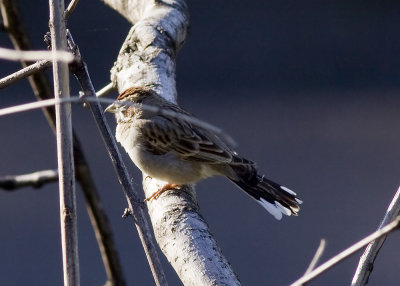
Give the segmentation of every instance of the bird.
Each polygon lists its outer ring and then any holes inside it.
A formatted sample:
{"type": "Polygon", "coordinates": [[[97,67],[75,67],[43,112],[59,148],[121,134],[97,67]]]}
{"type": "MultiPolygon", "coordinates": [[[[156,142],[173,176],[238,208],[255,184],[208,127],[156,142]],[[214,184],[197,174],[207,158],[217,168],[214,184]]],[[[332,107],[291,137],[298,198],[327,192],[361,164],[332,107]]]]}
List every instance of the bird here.
{"type": "Polygon", "coordinates": [[[297,216],[302,202],[293,191],[288,188],[268,179],[258,172],[256,163],[238,155],[223,136],[204,126],[196,125],[196,117],[177,105],[166,100],[150,88],[135,86],[127,89],[119,94],[116,101],[107,107],[104,111],[114,113],[117,121],[116,132],[116,140],[121,143],[133,162],[142,172],[151,177],[168,183],[146,200],[157,199],[159,195],[167,189],[178,188],[183,185],[195,183],[206,178],[219,175],[225,177],[253,198],[278,220],[284,215],[292,215],[297,216]]]}

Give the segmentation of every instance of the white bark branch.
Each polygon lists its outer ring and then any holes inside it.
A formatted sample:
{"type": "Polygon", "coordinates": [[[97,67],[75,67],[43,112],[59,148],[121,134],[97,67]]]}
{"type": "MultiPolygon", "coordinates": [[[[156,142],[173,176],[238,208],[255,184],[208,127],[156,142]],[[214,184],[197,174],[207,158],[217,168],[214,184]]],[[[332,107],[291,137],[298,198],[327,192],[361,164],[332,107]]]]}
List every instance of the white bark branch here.
{"type": "MultiPolygon", "coordinates": [[[[184,0],[153,1],[135,0],[130,1],[102,0],[134,24],[120,51],[117,61],[112,70],[111,77],[120,92],[132,86],[149,87],[169,101],[176,102],[175,59],[178,52],[185,40],[188,27],[188,11],[184,0]]],[[[161,249],[179,276],[184,285],[241,285],[228,262],[223,256],[205,221],[199,213],[194,188],[186,185],[182,190],[165,192],[158,199],[148,202],[149,211],[157,241],[161,249]]],[[[143,184],[146,197],[151,196],[158,188],[158,183],[154,180],[144,180],[143,184]]],[[[143,174],[145,179],[147,174],[143,174]]]]}
{"type": "MultiPolygon", "coordinates": [[[[195,286],[200,285],[240,285],[239,281],[225,257],[223,255],[207,224],[199,213],[199,209],[194,188],[190,186],[186,186],[182,189],[169,191],[161,195],[157,200],[153,200],[148,203],[148,207],[154,230],[157,241],[161,249],[185,286],[191,285],[195,286]]],[[[158,187],[154,180],[144,179],[143,185],[144,185],[146,196],[151,195],[158,187]]]]}
{"type": "MultiPolygon", "coordinates": [[[[57,152],[59,176],[60,202],[60,213],[64,282],[66,286],[80,285],[78,249],[77,220],[77,216],[75,186],[75,178],[73,154],[72,124],[71,113],[71,104],[56,105],[56,122],[57,152]]],[[[50,17],[49,24],[51,33],[52,51],[67,51],[66,32],[64,18],[64,0],[49,0],[50,12],[50,17]]],[[[67,63],[53,60],[54,94],[56,98],[69,98],[69,72],[67,63]]]]}
{"type": "Polygon", "coordinates": [[[168,100],[176,102],[177,96],[175,78],[175,58],[179,50],[182,46],[186,37],[188,25],[188,13],[186,5],[183,0],[160,1],[151,1],[135,0],[127,1],[103,0],[134,24],[121,48],[117,61],[112,69],[111,76],[112,82],[115,83],[120,92],[132,86],[146,86],[153,87],[162,96],[168,100]]]}
{"type": "Polygon", "coordinates": [[[110,83],[108,84],[96,92],[96,96],[99,97],[107,96],[110,92],[114,90],[114,87],[112,83],[110,83]]]}
{"type": "Polygon", "coordinates": [[[3,59],[13,61],[28,61],[51,60],[56,60],[68,63],[73,61],[74,59],[73,55],[65,51],[52,52],[46,51],[24,51],[16,50],[12,49],[0,48],[0,59],[3,59]]]}
{"type": "Polygon", "coordinates": [[[38,188],[47,183],[52,182],[58,181],[58,170],[42,170],[44,171],[39,171],[27,174],[17,175],[11,175],[0,177],[0,188],[7,190],[13,190],[24,187],[29,186],[36,188],[38,188]]]}
{"type": "Polygon", "coordinates": [[[71,0],[65,12],[65,18],[68,19],[76,7],[79,1],[80,0],[71,0]]]}
{"type": "MultiPolygon", "coordinates": [[[[352,281],[352,286],[356,286],[367,285],[369,277],[372,271],[374,262],[387,236],[386,235],[370,243],[365,250],[359,261],[359,263],[352,281]]],[[[392,200],[380,225],[378,229],[380,229],[391,222],[396,219],[400,212],[400,187],[399,187],[392,200]]]]}

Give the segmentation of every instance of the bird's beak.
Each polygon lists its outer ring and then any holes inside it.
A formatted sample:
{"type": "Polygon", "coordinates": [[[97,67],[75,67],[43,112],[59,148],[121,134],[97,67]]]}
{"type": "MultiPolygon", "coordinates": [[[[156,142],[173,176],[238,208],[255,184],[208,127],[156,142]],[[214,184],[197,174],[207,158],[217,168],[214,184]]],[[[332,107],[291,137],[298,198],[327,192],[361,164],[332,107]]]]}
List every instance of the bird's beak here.
{"type": "Polygon", "coordinates": [[[104,110],[104,112],[117,113],[117,109],[118,105],[114,103],[110,105],[104,110]]]}

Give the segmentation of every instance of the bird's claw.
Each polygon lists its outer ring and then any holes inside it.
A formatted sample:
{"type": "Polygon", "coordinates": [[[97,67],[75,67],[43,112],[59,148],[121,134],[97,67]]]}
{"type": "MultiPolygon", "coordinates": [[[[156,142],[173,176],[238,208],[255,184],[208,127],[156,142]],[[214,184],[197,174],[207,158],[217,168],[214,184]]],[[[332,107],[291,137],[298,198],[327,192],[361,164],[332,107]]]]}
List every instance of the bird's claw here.
{"type": "Polygon", "coordinates": [[[168,183],[164,185],[164,186],[154,193],[149,197],[145,199],[145,202],[147,202],[153,199],[156,200],[158,199],[161,194],[168,190],[180,188],[180,185],[171,183],[168,183]]]}

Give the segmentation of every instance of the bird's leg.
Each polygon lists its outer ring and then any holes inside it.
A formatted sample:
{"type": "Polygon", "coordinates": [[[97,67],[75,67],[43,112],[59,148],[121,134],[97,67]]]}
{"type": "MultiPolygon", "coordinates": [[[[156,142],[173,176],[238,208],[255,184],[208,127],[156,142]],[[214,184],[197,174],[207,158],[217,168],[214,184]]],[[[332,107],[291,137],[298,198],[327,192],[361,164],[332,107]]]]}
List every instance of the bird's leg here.
{"type": "Polygon", "coordinates": [[[159,189],[149,197],[145,199],[145,201],[149,201],[153,199],[157,200],[159,196],[166,191],[171,189],[175,189],[180,187],[180,185],[172,183],[168,183],[159,189]]]}

